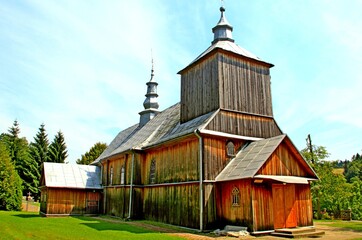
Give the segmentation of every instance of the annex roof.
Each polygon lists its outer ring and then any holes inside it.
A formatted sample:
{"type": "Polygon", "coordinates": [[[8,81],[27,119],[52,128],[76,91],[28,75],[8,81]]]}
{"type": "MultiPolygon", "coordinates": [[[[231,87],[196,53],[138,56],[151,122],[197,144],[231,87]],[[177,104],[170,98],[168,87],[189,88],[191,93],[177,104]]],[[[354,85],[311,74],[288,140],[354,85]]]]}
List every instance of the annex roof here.
{"type": "Polygon", "coordinates": [[[227,181],[241,179],[252,178],[269,179],[282,182],[289,183],[305,183],[310,180],[316,180],[317,178],[314,172],[306,162],[306,167],[310,168],[311,171],[315,178],[309,178],[290,176],[259,175],[256,175],[258,171],[282,142],[285,139],[289,139],[285,134],[277,136],[253,142],[252,142],[243,149],[239,151],[235,158],[231,160],[228,164],[215,179],[217,181],[227,181]]]}
{"type": "Polygon", "coordinates": [[[238,179],[251,178],[255,175],[260,168],[282,141],[286,135],[280,135],[278,136],[257,141],[251,143],[238,153],[235,158],[230,161],[230,162],[216,178],[216,181],[234,180],[238,179]]]}
{"type": "Polygon", "coordinates": [[[184,123],[180,124],[180,103],[177,103],[161,112],[158,114],[143,126],[141,127],[137,124],[120,132],[107,148],[92,164],[94,164],[114,155],[134,149],[137,150],[141,150],[167,141],[193,133],[197,129],[202,126],[213,116],[216,111],[211,112],[184,123]]]}
{"type": "Polygon", "coordinates": [[[69,164],[59,163],[43,162],[43,171],[45,183],[45,187],[69,188],[86,189],[101,189],[100,176],[100,168],[96,166],[87,165],[69,164]]]}

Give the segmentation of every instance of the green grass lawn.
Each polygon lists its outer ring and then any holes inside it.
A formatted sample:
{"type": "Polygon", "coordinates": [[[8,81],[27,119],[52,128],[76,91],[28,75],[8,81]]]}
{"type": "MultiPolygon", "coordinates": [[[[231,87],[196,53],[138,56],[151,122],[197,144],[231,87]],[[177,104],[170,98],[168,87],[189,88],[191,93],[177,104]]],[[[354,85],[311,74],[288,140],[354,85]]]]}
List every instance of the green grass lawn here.
{"type": "Polygon", "coordinates": [[[183,239],[178,237],[169,235],[162,233],[158,233],[138,227],[130,225],[126,223],[113,223],[86,217],[70,217],[50,218],[40,217],[37,213],[17,212],[12,212],[0,211],[0,239],[105,239],[109,240],[114,239],[177,239],[183,239]]]}
{"type": "Polygon", "coordinates": [[[313,220],[315,221],[321,223],[319,224],[324,224],[333,227],[349,229],[356,231],[358,231],[362,232],[362,221],[351,221],[333,220],[313,220]]]}

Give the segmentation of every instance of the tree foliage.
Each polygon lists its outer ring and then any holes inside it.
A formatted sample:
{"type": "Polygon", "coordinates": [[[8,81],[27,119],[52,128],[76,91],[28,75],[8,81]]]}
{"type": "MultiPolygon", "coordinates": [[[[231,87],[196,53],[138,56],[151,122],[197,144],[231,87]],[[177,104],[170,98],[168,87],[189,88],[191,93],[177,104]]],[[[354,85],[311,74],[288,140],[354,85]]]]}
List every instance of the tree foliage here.
{"type": "Polygon", "coordinates": [[[10,155],[12,161],[18,174],[22,180],[24,194],[30,192],[34,195],[38,192],[38,188],[40,175],[40,172],[36,162],[30,157],[29,152],[29,147],[28,142],[25,137],[22,138],[19,136],[20,132],[20,128],[18,122],[15,120],[12,127],[9,128],[8,132],[1,135],[0,139],[5,145],[10,155]]]}
{"type": "Polygon", "coordinates": [[[64,163],[68,155],[67,154],[67,149],[64,137],[62,132],[60,131],[59,130],[57,134],[54,138],[53,142],[49,145],[48,154],[48,161],[51,162],[60,163],[64,163]]]}
{"type": "Polygon", "coordinates": [[[49,143],[46,132],[44,123],[43,125],[42,123],[39,128],[38,132],[34,138],[34,143],[33,141],[30,145],[30,150],[31,156],[37,163],[40,170],[40,168],[42,163],[48,161],[48,151],[49,143]]]}
{"type": "Polygon", "coordinates": [[[358,220],[362,220],[362,190],[361,171],[362,167],[361,162],[361,157],[358,153],[352,157],[351,161],[338,161],[332,162],[324,160],[330,155],[324,146],[313,146],[314,165],[312,162],[310,148],[306,148],[301,151],[301,153],[305,159],[309,162],[319,177],[319,181],[315,181],[311,183],[311,189],[313,205],[316,210],[317,208],[317,218],[322,218],[321,211],[325,209],[330,212],[336,217],[340,216],[341,210],[346,210],[350,208],[352,209],[352,218],[358,220]],[[334,172],[334,166],[341,166],[345,169],[344,174],[334,172]]]}
{"type": "Polygon", "coordinates": [[[6,144],[2,141],[0,141],[0,209],[3,210],[10,210],[8,211],[14,210],[19,211],[21,210],[22,196],[22,181],[19,176],[12,161],[11,160],[9,152],[7,149],[6,144]]]}
{"type": "Polygon", "coordinates": [[[77,159],[76,163],[79,164],[83,164],[87,165],[91,163],[99,157],[103,151],[107,148],[107,144],[106,143],[102,143],[98,142],[92,146],[88,152],[81,156],[81,159],[77,159]]]}

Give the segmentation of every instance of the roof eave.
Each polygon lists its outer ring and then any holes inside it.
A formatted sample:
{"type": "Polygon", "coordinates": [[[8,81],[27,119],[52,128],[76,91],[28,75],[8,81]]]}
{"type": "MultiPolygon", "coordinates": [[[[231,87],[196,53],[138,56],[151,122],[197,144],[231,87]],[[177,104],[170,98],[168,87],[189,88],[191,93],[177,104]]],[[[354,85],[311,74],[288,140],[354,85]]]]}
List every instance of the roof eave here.
{"type": "MultiPolygon", "coordinates": [[[[217,52],[222,52],[233,55],[239,57],[241,57],[252,62],[258,63],[270,68],[274,67],[274,65],[270,63],[260,60],[249,57],[240,54],[234,53],[236,52],[226,50],[220,47],[214,47],[212,50],[204,55],[203,54],[208,51],[209,48],[201,54],[193,61],[187,66],[178,72],[177,74],[182,74],[187,70],[196,65],[200,62],[210,57],[217,52]]],[[[212,47],[211,45],[210,49],[212,47]]]]}

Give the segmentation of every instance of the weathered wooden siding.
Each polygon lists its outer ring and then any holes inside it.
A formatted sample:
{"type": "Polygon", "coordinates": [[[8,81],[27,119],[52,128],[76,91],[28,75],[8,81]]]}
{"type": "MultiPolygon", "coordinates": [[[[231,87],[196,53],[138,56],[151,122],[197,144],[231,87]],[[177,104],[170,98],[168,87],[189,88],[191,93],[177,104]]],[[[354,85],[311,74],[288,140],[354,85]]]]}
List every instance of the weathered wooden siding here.
{"type": "Polygon", "coordinates": [[[220,224],[226,225],[227,224],[232,224],[242,226],[246,226],[250,229],[253,223],[253,218],[251,204],[252,193],[251,188],[251,182],[248,178],[248,180],[241,180],[229,182],[225,182],[219,183],[217,185],[216,199],[217,205],[217,216],[220,224]],[[239,206],[232,206],[232,191],[234,187],[238,188],[240,192],[240,202],[239,206]]]}
{"type": "Polygon", "coordinates": [[[43,212],[49,215],[64,215],[62,214],[69,215],[78,215],[90,213],[95,213],[93,212],[89,212],[87,206],[87,200],[95,200],[100,201],[101,197],[101,193],[97,192],[93,194],[93,190],[73,189],[49,188],[47,188],[45,201],[46,207],[46,212],[43,212]],[[90,192],[92,194],[87,194],[90,192]]]}
{"type": "Polygon", "coordinates": [[[227,142],[231,139],[235,146],[235,154],[246,141],[234,139],[209,137],[203,137],[204,153],[204,180],[214,180],[217,176],[225,167],[231,159],[233,157],[227,156],[226,147],[227,142]]]}
{"type": "Polygon", "coordinates": [[[254,225],[253,226],[253,231],[257,231],[270,230],[274,229],[273,210],[273,206],[272,189],[270,185],[262,184],[252,184],[252,201],[253,221],[254,225]]]}
{"type": "Polygon", "coordinates": [[[311,195],[310,190],[310,185],[296,185],[296,192],[297,212],[297,222],[298,226],[312,226],[313,224],[313,212],[311,195]]]}
{"type": "Polygon", "coordinates": [[[221,108],[258,114],[272,116],[272,104],[270,82],[269,68],[265,66],[245,60],[230,54],[223,54],[219,53],[217,57],[218,59],[218,71],[220,94],[220,106],[221,108]]]}
{"type": "Polygon", "coordinates": [[[149,220],[158,221],[171,224],[193,228],[199,228],[199,184],[187,184],[183,185],[144,187],[144,201],[143,206],[145,219],[149,220]]]}
{"type": "Polygon", "coordinates": [[[296,176],[300,176],[305,177],[309,176],[308,171],[307,173],[306,168],[301,165],[301,163],[291,151],[289,151],[287,145],[283,142],[273,153],[269,159],[266,162],[260,169],[257,174],[269,175],[273,175],[296,176]]]}
{"type": "Polygon", "coordinates": [[[219,96],[218,69],[217,59],[215,54],[202,62],[181,75],[181,107],[180,118],[181,122],[185,122],[196,117],[219,108],[219,96]]]}
{"type": "Polygon", "coordinates": [[[244,136],[256,137],[263,138],[268,138],[276,136],[282,134],[274,119],[270,117],[256,115],[252,115],[248,114],[231,111],[221,110],[208,125],[205,129],[216,131],[233,134],[244,136]]]}
{"type": "Polygon", "coordinates": [[[113,185],[121,185],[121,170],[123,166],[125,168],[124,183],[125,184],[130,184],[131,170],[131,162],[132,154],[122,154],[114,157],[103,162],[102,171],[102,184],[106,186],[113,185]],[[113,177],[111,181],[111,178],[111,169],[113,169],[113,177]]]}
{"type": "Polygon", "coordinates": [[[141,182],[146,185],[151,184],[150,179],[150,170],[152,161],[155,161],[155,177],[154,184],[165,183],[196,181],[199,179],[199,168],[198,159],[199,149],[198,140],[195,136],[194,137],[175,143],[158,148],[155,148],[151,150],[147,150],[142,162],[142,177],[141,182]]]}
{"type": "Polygon", "coordinates": [[[181,122],[185,122],[196,117],[211,111],[221,108],[263,115],[272,116],[272,104],[270,82],[269,67],[236,56],[220,50],[209,56],[202,61],[186,70],[181,73],[181,122]]]}
{"type": "Polygon", "coordinates": [[[119,186],[117,187],[110,187],[104,188],[104,193],[106,197],[105,202],[105,214],[122,218],[127,218],[129,213],[129,197],[130,187],[128,186],[119,186]]]}
{"type": "Polygon", "coordinates": [[[216,188],[215,183],[204,183],[204,207],[203,211],[204,215],[204,229],[215,229],[219,227],[219,225],[217,221],[218,220],[217,211],[217,210],[220,206],[217,205],[216,198],[216,188]]]}

